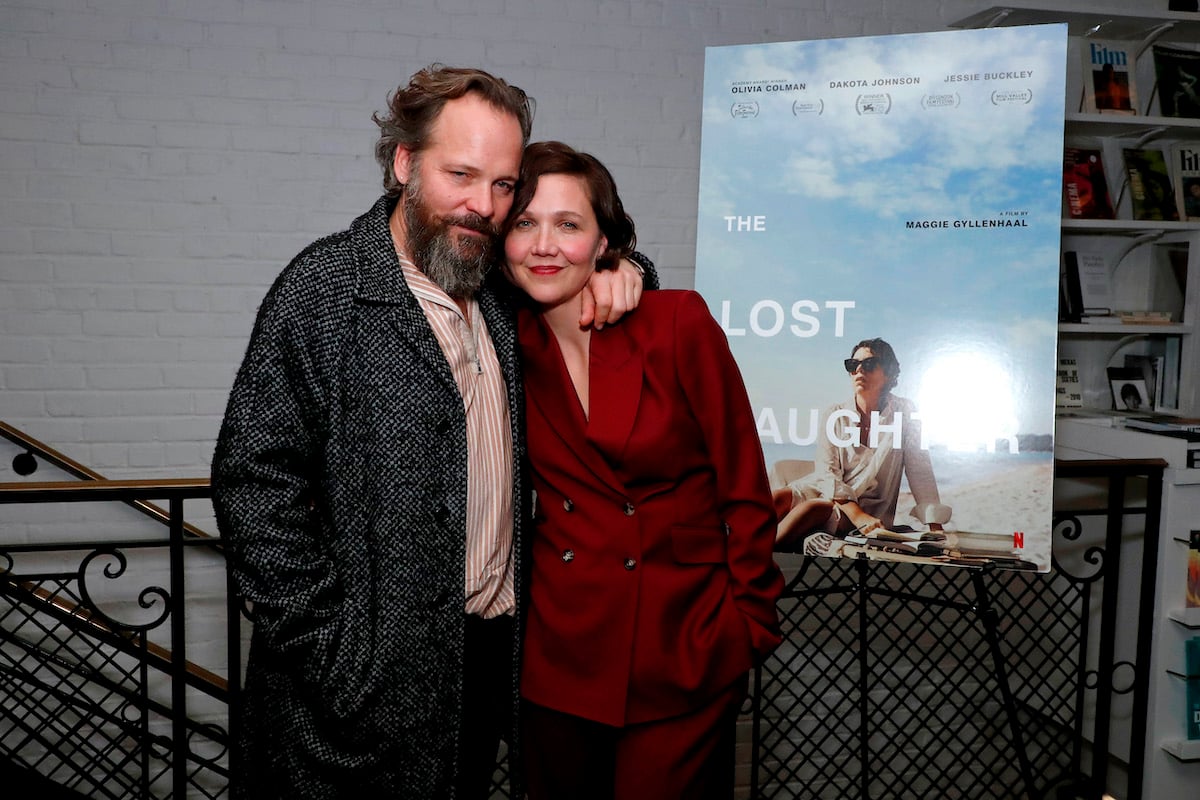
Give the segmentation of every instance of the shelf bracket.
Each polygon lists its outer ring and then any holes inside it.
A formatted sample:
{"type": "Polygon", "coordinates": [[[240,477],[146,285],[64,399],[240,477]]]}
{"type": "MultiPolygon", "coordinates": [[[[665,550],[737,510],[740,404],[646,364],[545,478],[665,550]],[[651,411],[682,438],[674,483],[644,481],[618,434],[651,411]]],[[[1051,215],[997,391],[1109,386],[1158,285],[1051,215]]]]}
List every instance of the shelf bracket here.
{"type": "Polygon", "coordinates": [[[1155,231],[1140,235],[1130,240],[1119,250],[1113,262],[1113,266],[1110,272],[1110,278],[1114,276],[1123,260],[1135,249],[1144,244],[1158,240],[1164,235],[1164,231],[1155,231]]]}
{"type": "Polygon", "coordinates": [[[1175,21],[1169,21],[1161,24],[1150,30],[1139,45],[1135,53],[1135,61],[1156,41],[1176,26],[1175,21]]]}
{"type": "Polygon", "coordinates": [[[1137,341],[1148,338],[1150,334],[1144,333],[1137,333],[1124,336],[1113,346],[1104,362],[1106,366],[1112,365],[1113,359],[1127,346],[1137,341]]]}
{"type": "Polygon", "coordinates": [[[999,26],[1012,14],[1013,9],[1009,8],[1002,8],[997,10],[997,13],[986,22],[982,27],[987,28],[991,28],[999,26]]]}
{"type": "Polygon", "coordinates": [[[1167,132],[1168,128],[1164,126],[1159,126],[1148,130],[1140,135],[1135,141],[1135,147],[1140,148],[1149,142],[1157,138],[1167,132]]]}

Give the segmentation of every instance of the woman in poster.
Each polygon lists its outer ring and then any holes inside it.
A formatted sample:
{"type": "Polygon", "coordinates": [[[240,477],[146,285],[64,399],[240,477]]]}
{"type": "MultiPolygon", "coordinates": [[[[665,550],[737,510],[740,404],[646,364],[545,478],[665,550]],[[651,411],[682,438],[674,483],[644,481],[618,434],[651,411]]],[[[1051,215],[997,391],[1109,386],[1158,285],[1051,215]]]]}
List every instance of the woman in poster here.
{"type": "Polygon", "coordinates": [[[929,452],[922,448],[921,425],[913,402],[892,393],[900,374],[900,364],[891,345],[878,337],[857,343],[843,364],[851,380],[853,399],[827,409],[812,471],[773,493],[779,520],[776,549],[791,550],[803,541],[803,552],[809,555],[837,554],[841,538],[852,532],[864,535],[893,529],[902,477],[906,477],[916,504],[909,515],[939,531],[950,516],[949,508],[941,504],[929,452]]]}
{"type": "Polygon", "coordinates": [[[529,300],[519,312],[518,331],[525,372],[529,459],[537,497],[522,682],[525,766],[530,798],[729,800],[733,793],[735,723],[751,667],[781,641],[775,604],[784,582],[773,557],[776,518],[749,401],[725,336],[698,294],[687,291],[654,291],[643,296],[637,313],[601,330],[579,328],[580,293],[594,270],[607,268],[632,249],[635,234],[609,173],[598,160],[554,141],[527,147],[505,238],[506,273],[529,300]]]}

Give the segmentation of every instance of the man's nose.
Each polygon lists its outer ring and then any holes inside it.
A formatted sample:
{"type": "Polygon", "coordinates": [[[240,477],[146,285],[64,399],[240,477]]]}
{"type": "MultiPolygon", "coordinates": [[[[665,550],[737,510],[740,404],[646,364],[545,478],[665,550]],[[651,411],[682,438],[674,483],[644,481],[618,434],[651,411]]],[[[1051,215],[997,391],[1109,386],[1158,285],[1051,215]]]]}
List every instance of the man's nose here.
{"type": "Polygon", "coordinates": [[[485,219],[489,220],[494,216],[496,207],[490,184],[486,184],[472,189],[467,199],[467,209],[485,219]]]}

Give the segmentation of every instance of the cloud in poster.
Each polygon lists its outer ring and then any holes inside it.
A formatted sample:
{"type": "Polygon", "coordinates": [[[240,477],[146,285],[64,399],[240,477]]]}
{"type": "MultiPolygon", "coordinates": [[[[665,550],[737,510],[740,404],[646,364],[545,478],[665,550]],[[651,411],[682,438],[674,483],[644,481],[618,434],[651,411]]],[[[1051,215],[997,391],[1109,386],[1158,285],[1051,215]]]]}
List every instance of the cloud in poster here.
{"type": "MultiPolygon", "coordinates": [[[[733,118],[729,112],[731,86],[706,84],[705,123],[706,145],[736,152],[740,163],[760,176],[757,188],[771,192],[842,201],[849,207],[886,218],[909,212],[913,188],[919,188],[926,213],[960,210],[982,196],[968,176],[1043,168],[1052,155],[1037,140],[1049,134],[1044,121],[1062,110],[1041,102],[1028,114],[1000,113],[986,106],[918,109],[924,95],[948,92],[962,94],[966,84],[945,84],[946,76],[1026,73],[1019,81],[993,84],[1016,86],[1040,99],[1050,92],[1061,96],[1061,66],[1048,59],[1054,48],[1050,31],[1030,49],[1030,37],[1014,30],[879,37],[710,49],[709,60],[718,62],[720,74],[804,86],[803,91],[754,96],[764,110],[754,121],[733,118]],[[881,77],[918,78],[920,85],[884,88],[894,104],[890,114],[873,117],[856,114],[849,98],[875,89],[830,89],[830,85],[881,77]],[[769,113],[780,105],[793,102],[797,97],[820,98],[824,110],[819,114],[769,113]]],[[[998,181],[1011,202],[1022,202],[1022,194],[1009,182],[998,181]]],[[[982,94],[977,81],[969,86],[977,100],[982,94]]]]}

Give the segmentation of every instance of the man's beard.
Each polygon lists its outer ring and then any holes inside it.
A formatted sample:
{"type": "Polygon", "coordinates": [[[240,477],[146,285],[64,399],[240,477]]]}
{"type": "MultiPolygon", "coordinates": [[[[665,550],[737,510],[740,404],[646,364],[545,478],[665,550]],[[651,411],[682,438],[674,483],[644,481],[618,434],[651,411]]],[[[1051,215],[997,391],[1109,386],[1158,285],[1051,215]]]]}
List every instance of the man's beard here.
{"type": "Polygon", "coordinates": [[[498,257],[499,232],[496,227],[477,214],[443,217],[437,217],[431,212],[421,196],[420,183],[415,174],[405,187],[402,201],[406,232],[406,248],[413,263],[451,298],[464,299],[474,295],[482,285],[487,272],[498,257]],[[482,237],[459,235],[451,232],[452,225],[481,233],[482,237]]]}

